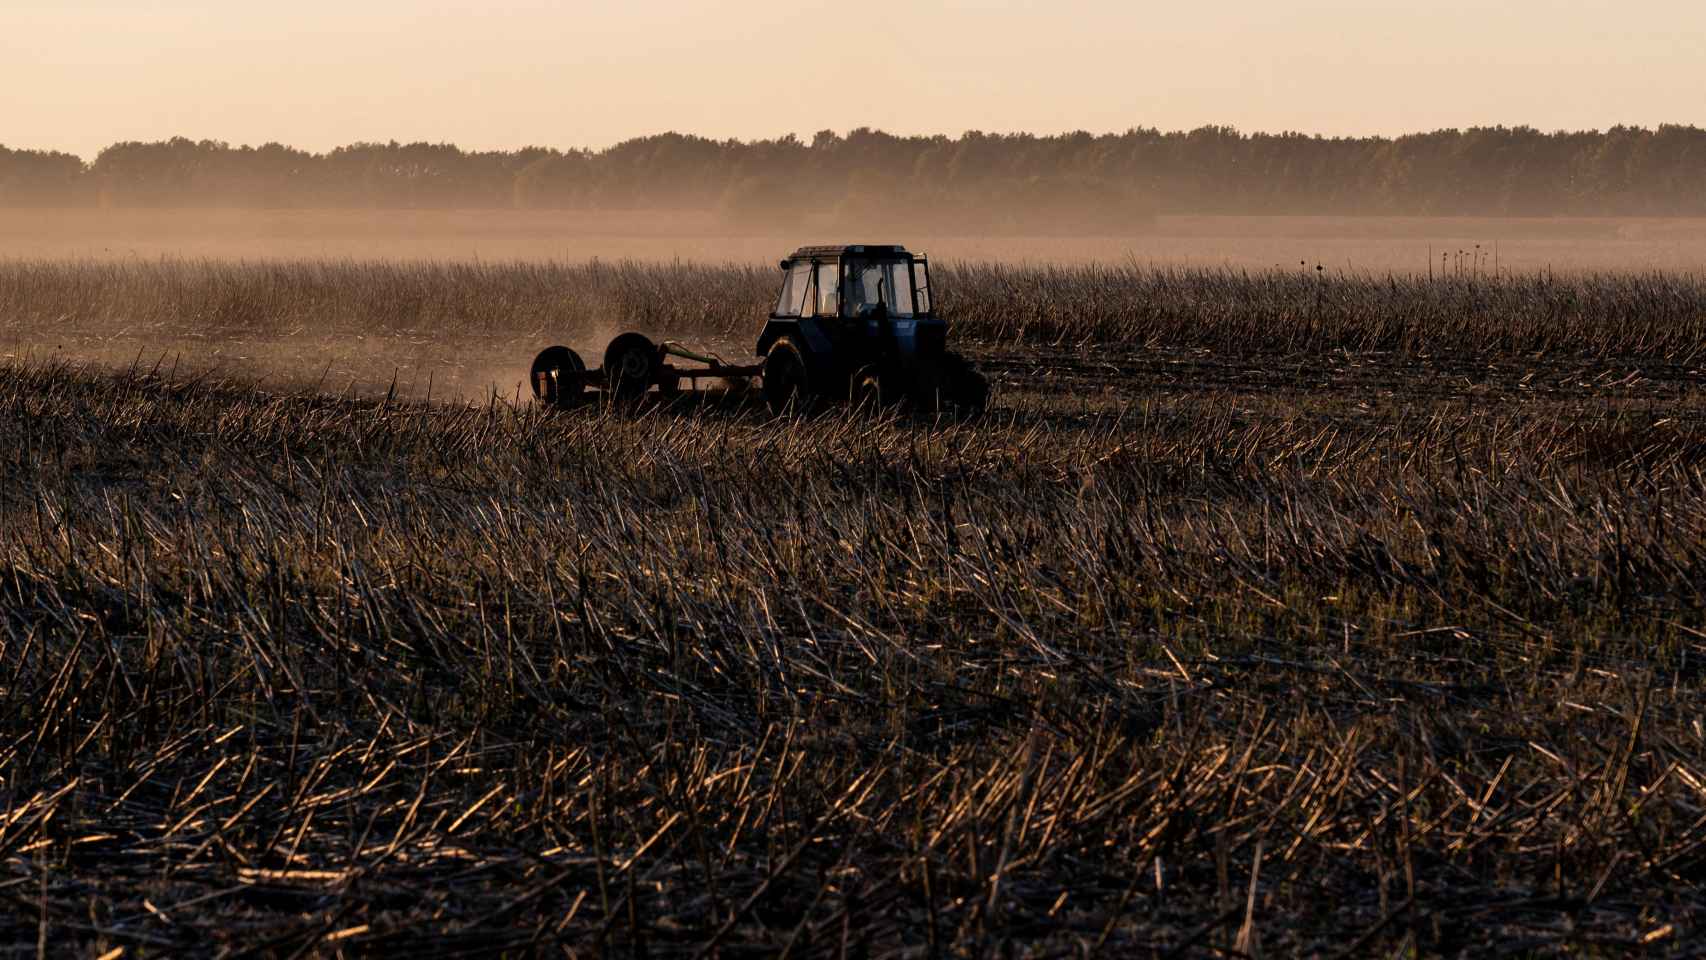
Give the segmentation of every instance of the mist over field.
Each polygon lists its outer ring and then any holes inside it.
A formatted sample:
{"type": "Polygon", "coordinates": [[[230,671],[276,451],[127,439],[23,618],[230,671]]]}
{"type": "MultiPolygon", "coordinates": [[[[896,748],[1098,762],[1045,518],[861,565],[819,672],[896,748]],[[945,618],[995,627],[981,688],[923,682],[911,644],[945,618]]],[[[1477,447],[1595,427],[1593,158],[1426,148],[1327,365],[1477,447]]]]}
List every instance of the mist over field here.
{"type": "Polygon", "coordinates": [[[1127,232],[1072,234],[956,233],[952,224],[921,218],[885,227],[852,228],[823,223],[753,225],[737,232],[706,211],[623,213],[485,210],[0,209],[0,257],[11,259],[343,259],[516,261],[578,263],[590,260],[770,264],[802,244],[821,242],[898,242],[942,260],[1045,264],[1101,262],[1232,267],[1255,270],[1323,267],[1337,273],[1400,273],[1666,270],[1687,273],[1706,269],[1706,218],[1253,217],[1165,215],[1147,219],[1127,232]]]}
{"type": "Polygon", "coordinates": [[[113,144],[88,161],[64,153],[0,150],[0,256],[18,258],[245,258],[465,259],[579,262],[590,259],[768,263],[802,243],[857,240],[906,243],[942,259],[1041,263],[1124,262],[1411,273],[1565,270],[1699,270],[1706,258],[1706,129],[1674,126],[1547,134],[1526,128],[1470,128],[1388,138],[1247,134],[1216,126],[1175,133],[1138,129],[1123,134],[896,136],[867,128],[758,141],[719,141],[674,133],[637,138],[600,150],[465,151],[449,144],[359,143],[318,154],[272,143],[257,147],[183,139],[113,144]]]}

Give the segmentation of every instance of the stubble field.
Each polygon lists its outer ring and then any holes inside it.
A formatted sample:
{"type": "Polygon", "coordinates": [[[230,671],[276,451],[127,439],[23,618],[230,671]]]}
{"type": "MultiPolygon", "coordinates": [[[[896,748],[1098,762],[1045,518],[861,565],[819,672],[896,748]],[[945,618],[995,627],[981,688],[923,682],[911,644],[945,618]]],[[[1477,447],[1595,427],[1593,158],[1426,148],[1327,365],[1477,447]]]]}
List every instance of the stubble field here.
{"type": "Polygon", "coordinates": [[[1706,474],[1706,281],[1678,272],[1397,275],[1303,269],[943,263],[934,279],[954,331],[997,384],[993,410],[977,422],[843,416],[777,421],[733,393],[681,404],[550,412],[516,400],[520,369],[543,341],[596,345],[622,327],[744,348],[771,294],[772,268],[683,264],[102,260],[0,264],[0,641],[0,941],[131,955],[441,952],[734,956],[1434,955],[1686,953],[1706,917],[1706,474]]]}

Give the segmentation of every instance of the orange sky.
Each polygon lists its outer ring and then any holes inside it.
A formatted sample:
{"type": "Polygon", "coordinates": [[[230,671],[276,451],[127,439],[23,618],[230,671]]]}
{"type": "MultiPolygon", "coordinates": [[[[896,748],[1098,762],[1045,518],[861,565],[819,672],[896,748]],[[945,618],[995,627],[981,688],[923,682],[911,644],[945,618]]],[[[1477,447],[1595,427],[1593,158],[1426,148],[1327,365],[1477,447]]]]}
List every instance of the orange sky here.
{"type": "Polygon", "coordinates": [[[1107,0],[863,2],[741,0],[714,4],[658,0],[621,4],[494,0],[484,3],[387,0],[308,0],[264,5],[228,0],[0,0],[0,145],[68,150],[89,158],[113,140],[184,136],[250,143],[277,141],[318,150],[362,139],[448,141],[472,148],[604,146],[631,136],[670,130],[741,139],[873,125],[896,133],[1174,129],[1217,123],[1253,130],[1391,134],[1450,126],[1528,124],[1545,130],[1672,122],[1706,125],[1706,4],[1696,0],[1361,0],[1225,0],[1161,5],[1107,0]]]}

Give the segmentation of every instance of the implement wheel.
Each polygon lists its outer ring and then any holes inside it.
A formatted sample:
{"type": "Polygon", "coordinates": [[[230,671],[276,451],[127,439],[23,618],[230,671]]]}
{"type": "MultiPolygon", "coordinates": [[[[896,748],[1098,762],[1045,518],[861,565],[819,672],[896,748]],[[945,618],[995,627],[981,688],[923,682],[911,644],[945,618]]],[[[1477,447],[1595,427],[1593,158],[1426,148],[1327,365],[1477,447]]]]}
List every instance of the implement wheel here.
{"type": "Polygon", "coordinates": [[[612,340],[606,349],[603,368],[610,392],[619,400],[633,400],[646,392],[656,381],[661,364],[658,348],[643,334],[630,332],[621,334],[612,340]]]}
{"type": "Polygon", "coordinates": [[[763,392],[770,410],[778,415],[787,412],[808,413],[815,405],[815,394],[804,350],[793,336],[785,335],[774,342],[765,357],[763,369],[763,392]]]}
{"type": "Polygon", "coordinates": [[[563,408],[573,406],[583,397],[585,364],[574,350],[559,345],[546,348],[537,355],[531,367],[530,383],[536,401],[548,406],[563,408]]]}

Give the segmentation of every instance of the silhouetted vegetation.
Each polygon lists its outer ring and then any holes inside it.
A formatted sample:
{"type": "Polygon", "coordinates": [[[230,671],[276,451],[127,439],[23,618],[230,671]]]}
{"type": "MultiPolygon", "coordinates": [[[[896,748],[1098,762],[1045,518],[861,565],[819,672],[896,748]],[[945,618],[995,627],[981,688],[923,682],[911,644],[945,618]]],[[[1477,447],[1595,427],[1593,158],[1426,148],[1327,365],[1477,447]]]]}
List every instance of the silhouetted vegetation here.
{"type": "Polygon", "coordinates": [[[530,149],[473,153],[445,144],[360,143],[317,154],[276,144],[234,147],[217,140],[114,144],[87,165],[70,155],[0,150],[0,205],[194,206],[569,209],[606,210],[718,210],[730,223],[825,222],[878,225],[925,216],[967,230],[1027,229],[1122,232],[1141,228],[1154,213],[1485,215],[1706,215],[1706,131],[1689,125],[1547,133],[1524,127],[1445,130],[1396,138],[1327,138],[1297,134],[1246,134],[1220,126],[1175,133],[1139,128],[1121,134],[896,136],[868,129],[748,142],[720,141],[673,133],[635,139],[598,151],[530,149]]]}
{"type": "Polygon", "coordinates": [[[66,153],[12,150],[0,144],[0,207],[83,205],[90,201],[90,171],[80,158],[66,153]]]}

